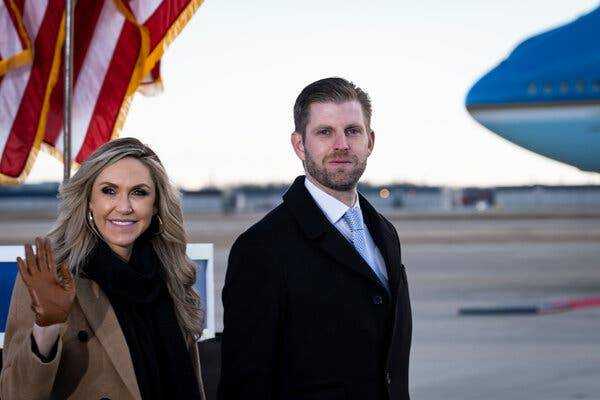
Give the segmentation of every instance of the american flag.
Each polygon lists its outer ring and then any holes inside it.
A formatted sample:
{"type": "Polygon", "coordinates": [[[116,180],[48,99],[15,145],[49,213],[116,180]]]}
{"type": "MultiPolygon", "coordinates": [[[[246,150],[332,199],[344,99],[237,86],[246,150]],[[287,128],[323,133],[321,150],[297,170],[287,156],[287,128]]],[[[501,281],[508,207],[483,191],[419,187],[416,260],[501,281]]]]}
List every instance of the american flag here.
{"type": "Polygon", "coordinates": [[[22,20],[21,12],[14,1],[10,0],[4,0],[0,2],[0,26],[6,26],[6,32],[0,39],[0,49],[3,53],[0,53],[0,76],[4,75],[8,70],[31,63],[33,53],[31,49],[31,42],[22,20]]]}
{"type": "MultiPolygon", "coordinates": [[[[183,28],[201,4],[203,0],[78,0],[75,7],[74,30],[74,74],[72,136],[72,157],[75,163],[81,163],[100,145],[118,136],[125,119],[133,95],[138,89],[144,93],[156,92],[161,86],[159,63],[165,49],[183,28]]],[[[28,36],[35,39],[33,63],[7,72],[0,83],[0,149],[2,156],[0,167],[0,182],[20,182],[24,180],[42,143],[44,148],[61,160],[63,149],[63,96],[62,45],[64,41],[64,0],[20,0],[0,0],[6,4],[10,1],[18,4],[28,36]],[[34,99],[5,92],[5,86],[13,87],[14,74],[22,75],[27,68],[33,72],[21,77],[34,99]],[[5,105],[26,110],[22,121],[18,120],[16,111],[5,118],[5,105]],[[36,66],[41,70],[33,80],[36,66]],[[37,15],[37,26],[28,21],[36,20],[37,15]]],[[[5,28],[16,32],[19,25],[14,23],[0,26],[0,39],[5,28]]],[[[4,52],[0,43],[0,56],[4,52]]]]}
{"type": "Polygon", "coordinates": [[[65,35],[62,22],[64,11],[64,0],[1,0],[0,5],[0,53],[3,59],[19,52],[19,46],[24,47],[23,36],[27,37],[34,55],[33,60],[25,63],[16,63],[8,67],[0,80],[0,183],[19,183],[31,168],[44,134],[49,94],[57,73],[60,60],[60,43],[65,35]]]}

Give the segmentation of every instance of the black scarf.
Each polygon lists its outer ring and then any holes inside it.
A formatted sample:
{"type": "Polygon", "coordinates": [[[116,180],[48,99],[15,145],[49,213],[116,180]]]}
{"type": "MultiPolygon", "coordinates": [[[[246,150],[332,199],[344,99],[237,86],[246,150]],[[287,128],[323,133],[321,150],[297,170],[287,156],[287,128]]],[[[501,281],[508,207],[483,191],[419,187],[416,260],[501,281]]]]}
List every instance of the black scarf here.
{"type": "Polygon", "coordinates": [[[172,300],[165,283],[161,276],[160,263],[147,234],[143,234],[134,244],[129,262],[125,261],[113,252],[105,242],[101,241],[89,257],[84,269],[88,277],[96,282],[107,296],[114,310],[129,349],[142,399],[146,400],[172,398],[177,399],[200,399],[199,388],[187,346],[181,329],[177,321],[172,300]]]}

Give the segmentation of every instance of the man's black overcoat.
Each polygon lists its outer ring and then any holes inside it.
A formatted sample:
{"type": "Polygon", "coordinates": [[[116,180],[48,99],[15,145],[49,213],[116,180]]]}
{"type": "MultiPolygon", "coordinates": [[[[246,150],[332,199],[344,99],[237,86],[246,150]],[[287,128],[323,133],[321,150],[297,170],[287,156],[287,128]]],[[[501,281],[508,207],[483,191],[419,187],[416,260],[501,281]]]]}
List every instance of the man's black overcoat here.
{"type": "Polygon", "coordinates": [[[329,221],[304,186],[305,177],[297,178],[284,196],[284,202],[238,238],[231,249],[222,297],[224,308],[224,329],[222,341],[222,367],[219,395],[220,400],[246,399],[251,400],[408,400],[408,370],[412,325],[406,273],[401,261],[400,243],[395,228],[360,195],[360,203],[365,222],[386,263],[391,290],[390,296],[352,245],[329,221]]]}

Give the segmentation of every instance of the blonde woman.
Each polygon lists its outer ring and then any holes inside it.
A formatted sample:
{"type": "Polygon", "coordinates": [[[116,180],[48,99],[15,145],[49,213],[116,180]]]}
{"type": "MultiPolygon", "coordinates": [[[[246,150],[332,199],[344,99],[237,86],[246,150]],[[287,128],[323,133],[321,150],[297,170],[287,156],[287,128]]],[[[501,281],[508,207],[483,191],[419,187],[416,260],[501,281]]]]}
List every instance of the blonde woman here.
{"type": "Polygon", "coordinates": [[[195,281],[195,267],[185,254],[186,243],[180,200],[155,153],[136,139],[124,138],[112,141],[99,148],[60,189],[59,216],[55,227],[46,238],[37,238],[35,248],[25,244],[25,260],[18,258],[19,274],[12,294],[4,345],[4,360],[0,380],[2,400],[19,399],[204,399],[196,339],[201,335],[202,317],[198,296],[192,286],[195,281]]]}

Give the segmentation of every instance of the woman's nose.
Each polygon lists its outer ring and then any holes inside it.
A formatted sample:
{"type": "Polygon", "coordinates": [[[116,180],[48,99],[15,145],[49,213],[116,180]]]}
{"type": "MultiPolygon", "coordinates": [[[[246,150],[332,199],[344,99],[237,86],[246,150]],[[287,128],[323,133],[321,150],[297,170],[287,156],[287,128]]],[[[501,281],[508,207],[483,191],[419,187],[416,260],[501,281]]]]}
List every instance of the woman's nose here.
{"type": "Polygon", "coordinates": [[[119,198],[117,205],[117,211],[124,214],[128,214],[132,212],[133,212],[132,206],[130,201],[129,196],[125,195],[119,198]]]}

